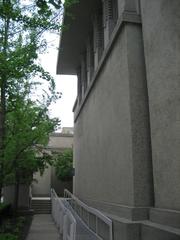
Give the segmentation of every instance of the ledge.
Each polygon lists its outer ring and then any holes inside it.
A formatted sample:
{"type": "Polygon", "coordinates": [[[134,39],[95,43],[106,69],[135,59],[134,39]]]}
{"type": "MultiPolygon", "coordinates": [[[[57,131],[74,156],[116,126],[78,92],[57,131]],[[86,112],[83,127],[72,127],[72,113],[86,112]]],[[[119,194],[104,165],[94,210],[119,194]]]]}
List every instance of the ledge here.
{"type": "Polygon", "coordinates": [[[81,59],[81,54],[84,50],[89,33],[90,26],[92,25],[92,17],[96,11],[101,5],[101,0],[80,0],[75,4],[74,4],[68,9],[68,13],[64,15],[64,20],[63,22],[65,27],[61,33],[60,40],[58,56],[57,67],[56,72],[57,74],[74,75],[76,74],[77,67],[77,63],[80,63],[81,59]]]}
{"type": "Polygon", "coordinates": [[[86,102],[89,95],[94,86],[94,85],[98,79],[98,77],[104,65],[106,60],[110,53],[117,37],[121,30],[124,24],[129,23],[137,24],[141,24],[141,16],[139,15],[135,12],[124,11],[118,21],[112,33],[111,37],[107,46],[105,50],[104,51],[98,66],[94,73],[93,77],[87,89],[87,91],[83,97],[82,101],[78,107],[77,104],[78,102],[76,98],[76,100],[73,108],[74,116],[74,121],[75,123],[83,107],[86,102]],[[76,108],[78,108],[77,110],[76,112],[76,108]]]}
{"type": "Polygon", "coordinates": [[[85,202],[89,205],[96,208],[101,211],[106,212],[106,214],[110,214],[118,216],[117,217],[126,219],[128,221],[137,221],[148,220],[149,216],[149,211],[150,207],[140,207],[130,206],[118,204],[113,203],[109,202],[99,201],[88,199],[86,199],[85,202]]]}
{"type": "Polygon", "coordinates": [[[62,132],[58,133],[60,132],[56,132],[51,134],[48,136],[53,137],[72,137],[75,136],[71,133],[60,133],[62,132]]]}
{"type": "Polygon", "coordinates": [[[150,210],[150,220],[153,222],[160,223],[158,224],[168,225],[172,227],[179,228],[180,228],[180,211],[173,210],[169,209],[152,208],[150,210]]]}

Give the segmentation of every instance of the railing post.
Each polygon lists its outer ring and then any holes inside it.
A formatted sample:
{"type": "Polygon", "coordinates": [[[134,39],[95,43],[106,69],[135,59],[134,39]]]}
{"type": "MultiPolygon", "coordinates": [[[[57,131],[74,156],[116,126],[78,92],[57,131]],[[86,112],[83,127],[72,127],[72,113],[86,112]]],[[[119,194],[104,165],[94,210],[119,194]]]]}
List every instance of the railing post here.
{"type": "Polygon", "coordinates": [[[70,226],[70,238],[71,240],[75,240],[75,225],[73,222],[70,226]]]}
{"type": "Polygon", "coordinates": [[[65,215],[63,225],[63,240],[67,240],[68,231],[67,220],[67,215],[65,215]]]}
{"type": "Polygon", "coordinates": [[[88,211],[88,227],[90,227],[90,213],[88,211]]]}
{"type": "Polygon", "coordinates": [[[96,219],[95,222],[96,226],[95,231],[96,229],[96,234],[98,234],[98,225],[97,216],[94,218],[96,219]]]}
{"type": "Polygon", "coordinates": [[[113,232],[112,225],[110,225],[110,228],[109,235],[110,233],[109,238],[111,240],[113,240],[113,232]]]}

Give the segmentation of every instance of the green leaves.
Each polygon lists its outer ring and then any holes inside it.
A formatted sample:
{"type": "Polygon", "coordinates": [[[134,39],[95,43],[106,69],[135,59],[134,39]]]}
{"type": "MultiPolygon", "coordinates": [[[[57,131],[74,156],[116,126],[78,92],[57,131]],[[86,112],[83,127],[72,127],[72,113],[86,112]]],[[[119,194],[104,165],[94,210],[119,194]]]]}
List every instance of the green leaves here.
{"type": "Polygon", "coordinates": [[[5,234],[0,234],[0,240],[18,240],[18,237],[17,236],[12,234],[7,233],[5,234]]]}
{"type": "Polygon", "coordinates": [[[50,32],[54,32],[58,33],[61,27],[63,13],[64,7],[68,7],[76,0],[66,0],[64,6],[60,0],[35,0],[31,1],[17,0],[5,0],[0,2],[0,88],[1,92],[0,99],[0,188],[0,198],[1,196],[1,190],[4,183],[15,183],[19,181],[31,182],[33,172],[40,170],[42,172],[45,167],[51,162],[51,157],[42,151],[48,140],[49,133],[55,130],[59,123],[59,119],[50,119],[48,115],[48,108],[52,102],[59,98],[61,95],[56,93],[54,80],[52,76],[38,64],[38,54],[46,51],[47,44],[44,33],[50,32]],[[40,99],[31,101],[32,91],[39,85],[42,78],[47,84],[49,89],[44,91],[40,99]]]}
{"type": "Polygon", "coordinates": [[[76,4],[80,1],[78,0],[65,0],[64,5],[65,8],[68,9],[66,8],[73,6],[71,5],[76,4]]]}
{"type": "Polygon", "coordinates": [[[62,152],[55,156],[55,159],[54,163],[56,174],[59,179],[63,181],[67,181],[71,179],[72,179],[73,165],[73,154],[72,149],[70,149],[62,152]]]}
{"type": "Polygon", "coordinates": [[[17,171],[21,182],[31,182],[33,173],[39,170],[43,171],[46,166],[46,164],[50,162],[51,156],[47,155],[43,150],[47,143],[49,138],[49,134],[54,131],[55,128],[59,122],[57,119],[50,119],[48,115],[47,109],[42,106],[38,106],[29,100],[25,100],[23,97],[19,96],[13,106],[13,111],[8,112],[6,116],[6,124],[7,128],[6,133],[6,137],[4,153],[5,161],[6,177],[6,181],[9,185],[9,181],[15,182],[15,175],[17,171]]]}

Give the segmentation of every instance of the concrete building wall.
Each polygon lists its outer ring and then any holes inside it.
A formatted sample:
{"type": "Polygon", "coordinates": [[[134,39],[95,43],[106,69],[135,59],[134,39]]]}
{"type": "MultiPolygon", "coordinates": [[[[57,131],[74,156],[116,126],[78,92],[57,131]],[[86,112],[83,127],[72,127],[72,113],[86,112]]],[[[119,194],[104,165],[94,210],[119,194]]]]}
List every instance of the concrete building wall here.
{"type": "Polygon", "coordinates": [[[37,196],[39,197],[46,196],[44,197],[50,196],[51,182],[51,166],[50,166],[44,171],[43,175],[39,175],[41,174],[39,172],[35,173],[33,177],[35,180],[32,185],[32,194],[33,196],[37,196]]]}
{"type": "Polygon", "coordinates": [[[66,181],[62,181],[57,178],[56,175],[54,167],[52,167],[51,170],[51,187],[53,187],[57,194],[61,197],[65,196],[64,195],[64,189],[68,189],[71,193],[73,190],[73,185],[72,180],[66,181]]]}
{"type": "Polygon", "coordinates": [[[75,74],[77,67],[81,68],[82,75],[78,75],[78,89],[79,95],[74,106],[75,122],[74,149],[75,167],[75,174],[74,193],[81,199],[91,205],[105,212],[113,221],[114,240],[120,239],[129,240],[159,240],[163,239],[172,240],[180,239],[180,163],[179,159],[180,153],[180,83],[179,79],[180,73],[180,37],[179,33],[180,21],[180,0],[117,0],[118,5],[118,19],[113,30],[112,26],[113,12],[107,12],[102,8],[106,20],[103,24],[103,33],[102,29],[102,22],[96,20],[104,15],[97,14],[102,2],[110,4],[116,1],[107,0],[101,1],[87,0],[88,7],[80,0],[79,8],[73,10],[77,15],[68,32],[62,34],[61,47],[58,63],[63,62],[58,71],[67,74],[75,74]],[[83,59],[80,55],[85,52],[88,33],[86,26],[95,34],[95,43],[94,58],[94,70],[93,77],[87,82],[83,59]],[[88,20],[90,15],[96,16],[93,26],[88,20]],[[96,53],[104,48],[101,57],[96,53]],[[77,40],[74,34],[77,30],[77,40]],[[109,30],[113,31],[111,36],[109,30]],[[80,42],[78,36],[82,37],[80,42]]]}
{"type": "Polygon", "coordinates": [[[89,198],[91,200],[112,202],[133,205],[133,188],[132,183],[133,175],[131,158],[132,160],[132,151],[130,119],[129,100],[128,68],[127,61],[127,43],[126,30],[124,29],[122,34],[119,36],[117,41],[106,65],[101,72],[95,87],[92,91],[84,107],[75,124],[75,138],[74,142],[75,146],[75,167],[76,171],[75,176],[75,194],[85,200],[89,198]],[[112,141],[117,143],[112,145],[112,141]],[[119,193],[123,191],[123,196],[119,193]]]}
{"type": "MultiPolygon", "coordinates": [[[[30,187],[28,185],[20,184],[19,188],[18,203],[18,207],[21,209],[29,209],[30,205],[30,187]]],[[[8,204],[12,204],[12,206],[14,206],[15,198],[15,186],[13,185],[8,185],[10,186],[5,186],[3,189],[3,201],[8,204]]]]}
{"type": "Polygon", "coordinates": [[[56,149],[61,148],[72,148],[73,146],[73,135],[71,134],[67,134],[55,133],[57,134],[52,134],[49,141],[48,146],[48,148],[52,148],[53,149],[58,148],[56,149]]]}
{"type": "Polygon", "coordinates": [[[34,175],[35,182],[33,182],[32,187],[32,193],[33,197],[49,197],[50,195],[50,189],[53,188],[59,196],[63,197],[64,193],[64,189],[67,189],[72,192],[72,180],[66,181],[62,181],[57,178],[54,167],[49,166],[45,171],[42,176],[41,176],[39,172],[35,174],[34,175]]]}
{"type": "Polygon", "coordinates": [[[149,135],[148,107],[147,98],[147,89],[144,64],[141,28],[133,24],[128,24],[122,30],[114,44],[113,49],[103,67],[96,81],[96,85],[92,90],[75,124],[75,167],[76,171],[75,178],[75,194],[85,201],[105,202],[108,204],[117,204],[142,207],[151,205],[153,201],[152,182],[151,159],[149,135]]]}
{"type": "MultiPolygon", "coordinates": [[[[71,191],[72,191],[72,181],[63,182],[58,179],[56,175],[55,170],[52,166],[47,167],[42,175],[38,172],[34,174],[34,178],[35,180],[32,185],[32,195],[35,197],[46,197],[50,196],[50,188],[54,188],[58,195],[63,196],[64,190],[66,188],[71,191]]],[[[61,133],[54,133],[50,135],[49,144],[48,142],[47,150],[54,153],[58,153],[63,151],[67,149],[72,149],[73,145],[73,133],[72,135],[73,129],[71,128],[63,128],[61,133]]]]}
{"type": "Polygon", "coordinates": [[[147,74],[148,89],[150,113],[152,150],[155,197],[155,206],[159,208],[164,208],[180,210],[180,163],[179,159],[180,153],[180,78],[179,80],[180,72],[180,36],[179,32],[180,26],[180,4],[179,0],[169,1],[171,0],[150,0],[141,0],[141,4],[143,33],[147,74]]]}

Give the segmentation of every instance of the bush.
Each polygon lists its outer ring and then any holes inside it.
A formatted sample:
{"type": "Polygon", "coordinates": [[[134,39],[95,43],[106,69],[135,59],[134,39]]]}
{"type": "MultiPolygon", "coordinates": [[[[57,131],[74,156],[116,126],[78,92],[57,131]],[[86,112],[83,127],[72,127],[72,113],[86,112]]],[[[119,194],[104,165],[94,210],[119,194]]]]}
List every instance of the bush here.
{"type": "Polygon", "coordinates": [[[8,217],[8,216],[12,215],[12,209],[10,204],[1,203],[0,206],[0,222],[1,224],[1,220],[8,217]]]}
{"type": "Polygon", "coordinates": [[[18,240],[18,237],[12,234],[6,233],[8,234],[0,234],[0,240],[18,240]]]}
{"type": "MultiPolygon", "coordinates": [[[[13,236],[12,240],[17,239],[21,239],[21,236],[23,232],[24,226],[25,228],[25,224],[26,218],[21,216],[19,217],[15,217],[4,219],[0,227],[0,236],[1,236],[3,240],[7,238],[9,240],[9,239],[11,240],[12,235],[13,236]],[[15,237],[17,238],[14,238],[15,237]]],[[[1,237],[0,239],[1,240],[1,237]]]]}
{"type": "Polygon", "coordinates": [[[8,209],[9,204],[1,203],[0,204],[0,213],[3,212],[7,207],[8,209]]]}
{"type": "Polygon", "coordinates": [[[58,154],[55,159],[55,165],[54,163],[57,178],[63,181],[67,181],[72,179],[73,173],[73,154],[72,149],[70,150],[66,150],[61,153],[58,154]]]}

